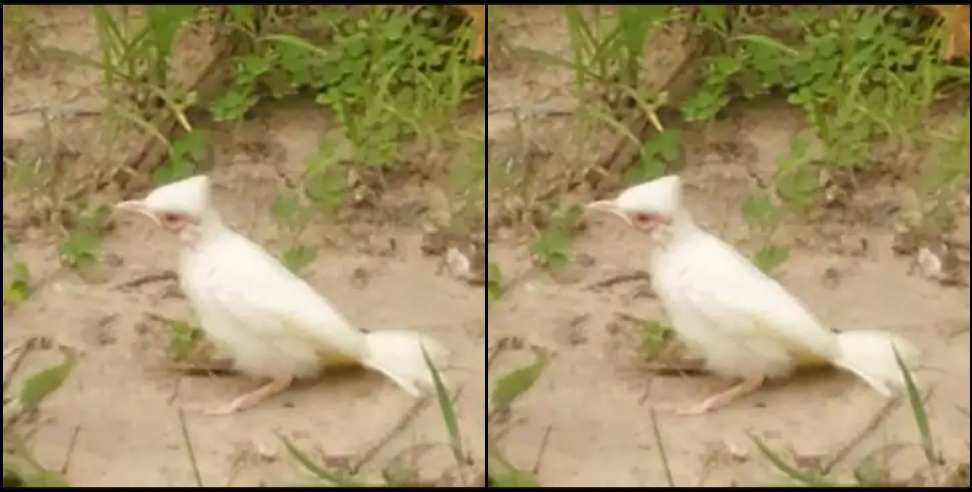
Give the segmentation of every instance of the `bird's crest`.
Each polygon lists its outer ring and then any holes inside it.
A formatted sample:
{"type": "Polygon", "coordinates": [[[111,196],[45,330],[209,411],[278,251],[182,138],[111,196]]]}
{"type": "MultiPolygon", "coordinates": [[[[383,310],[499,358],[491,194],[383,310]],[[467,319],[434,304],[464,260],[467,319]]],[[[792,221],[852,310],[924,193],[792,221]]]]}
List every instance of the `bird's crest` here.
{"type": "Polygon", "coordinates": [[[635,210],[672,215],[681,208],[681,179],[676,175],[668,175],[629,188],[620,194],[614,202],[621,208],[627,210],[635,210]]]}
{"type": "Polygon", "coordinates": [[[198,175],[168,184],[155,189],[144,200],[145,205],[150,209],[184,213],[199,217],[210,207],[210,179],[204,175],[198,175]]]}

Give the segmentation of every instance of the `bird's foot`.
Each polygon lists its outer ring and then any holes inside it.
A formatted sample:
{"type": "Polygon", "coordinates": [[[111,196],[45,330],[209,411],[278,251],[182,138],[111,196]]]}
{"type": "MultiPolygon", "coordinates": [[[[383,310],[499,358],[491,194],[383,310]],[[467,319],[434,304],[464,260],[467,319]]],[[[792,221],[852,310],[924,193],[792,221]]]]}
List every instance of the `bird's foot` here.
{"type": "Polygon", "coordinates": [[[713,410],[723,407],[745,395],[751,393],[761,387],[764,381],[763,377],[745,379],[745,380],[723,391],[710,396],[700,403],[680,408],[675,411],[679,416],[689,416],[705,414],[713,410]]]}
{"type": "Polygon", "coordinates": [[[745,380],[726,389],[710,396],[701,402],[689,405],[667,404],[655,405],[655,409],[666,413],[670,413],[681,416],[692,416],[705,414],[717,409],[725,406],[739,398],[756,390],[762,385],[764,378],[754,378],[745,380]]]}
{"type": "Polygon", "coordinates": [[[274,379],[269,383],[249,393],[240,396],[227,403],[214,406],[190,405],[186,407],[187,410],[209,416],[221,416],[233,414],[252,407],[265,400],[283,391],[291,385],[293,377],[283,377],[274,379]]]}

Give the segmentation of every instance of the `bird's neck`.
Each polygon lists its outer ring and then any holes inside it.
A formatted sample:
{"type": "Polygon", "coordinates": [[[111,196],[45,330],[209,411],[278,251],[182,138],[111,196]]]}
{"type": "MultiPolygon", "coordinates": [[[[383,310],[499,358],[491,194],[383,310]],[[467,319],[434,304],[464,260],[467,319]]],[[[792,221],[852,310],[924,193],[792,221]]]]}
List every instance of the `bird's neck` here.
{"type": "Polygon", "coordinates": [[[676,247],[680,243],[698,233],[700,229],[687,211],[682,210],[673,215],[671,222],[664,227],[659,228],[651,232],[652,253],[664,253],[676,247]]]}

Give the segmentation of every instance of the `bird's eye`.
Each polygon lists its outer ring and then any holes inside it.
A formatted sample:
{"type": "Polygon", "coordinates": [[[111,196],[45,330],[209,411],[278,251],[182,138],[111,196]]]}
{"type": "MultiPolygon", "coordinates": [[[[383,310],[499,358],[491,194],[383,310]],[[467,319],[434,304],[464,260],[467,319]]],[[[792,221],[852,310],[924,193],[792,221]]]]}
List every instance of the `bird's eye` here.
{"type": "Polygon", "coordinates": [[[170,213],[166,213],[162,215],[162,221],[165,223],[170,224],[174,224],[178,222],[180,218],[178,214],[170,213]]]}
{"type": "Polygon", "coordinates": [[[636,213],[634,216],[634,220],[638,223],[643,224],[647,224],[653,221],[653,215],[646,213],[636,213]]]}

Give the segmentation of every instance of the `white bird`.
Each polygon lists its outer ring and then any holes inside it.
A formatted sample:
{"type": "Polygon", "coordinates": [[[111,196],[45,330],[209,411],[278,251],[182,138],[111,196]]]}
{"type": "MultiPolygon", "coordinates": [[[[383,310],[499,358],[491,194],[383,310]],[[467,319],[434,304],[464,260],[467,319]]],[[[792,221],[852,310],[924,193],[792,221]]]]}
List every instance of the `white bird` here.
{"type": "Polygon", "coordinates": [[[616,214],[636,230],[644,234],[648,244],[648,264],[653,287],[669,316],[674,330],[687,345],[701,354],[710,372],[741,382],[692,406],[680,408],[677,413],[685,415],[701,414],[720,407],[761,387],[765,379],[785,377],[798,367],[832,365],[854,373],[883,395],[890,397],[904,388],[904,379],[894,355],[893,344],[907,365],[915,364],[920,354],[912,344],[890,333],[877,331],[855,331],[836,333],[828,329],[776,281],[764,273],[729,245],[700,228],[682,204],[681,180],[678,176],[670,175],[631,187],[614,199],[592,202],[587,208],[616,214]]]}
{"type": "Polygon", "coordinates": [[[358,364],[379,371],[415,397],[435,386],[422,351],[423,346],[435,365],[445,364],[448,351],[434,340],[414,332],[395,330],[365,333],[355,328],[309,285],[257,245],[226,226],[210,203],[210,182],[207,176],[195,176],[157,188],[144,199],[121,202],[115,208],[145,214],[166,230],[177,235],[182,245],[178,270],[181,287],[191,302],[208,339],[231,356],[236,369],[245,374],[270,380],[266,385],[222,405],[205,409],[204,413],[215,415],[229,414],[252,406],[286,389],[297,378],[311,378],[327,367],[358,364]]]}

